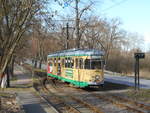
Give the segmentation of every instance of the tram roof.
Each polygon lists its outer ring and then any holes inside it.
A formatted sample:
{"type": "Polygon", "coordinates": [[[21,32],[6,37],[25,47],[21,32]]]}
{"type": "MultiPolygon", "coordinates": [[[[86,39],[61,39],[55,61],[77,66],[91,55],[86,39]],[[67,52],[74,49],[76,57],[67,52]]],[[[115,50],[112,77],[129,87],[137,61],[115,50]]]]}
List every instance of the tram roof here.
{"type": "Polygon", "coordinates": [[[65,50],[56,52],[52,54],[49,54],[48,57],[58,57],[73,56],[103,56],[104,54],[104,52],[100,50],[92,49],[68,49],[70,50],[65,50]]]}

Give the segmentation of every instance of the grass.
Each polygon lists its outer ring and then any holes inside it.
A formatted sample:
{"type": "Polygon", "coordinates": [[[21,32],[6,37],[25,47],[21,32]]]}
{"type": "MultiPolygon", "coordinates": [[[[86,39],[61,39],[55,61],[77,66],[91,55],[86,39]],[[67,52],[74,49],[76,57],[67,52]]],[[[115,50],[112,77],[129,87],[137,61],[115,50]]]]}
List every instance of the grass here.
{"type": "Polygon", "coordinates": [[[33,79],[33,83],[40,81],[37,79],[39,78],[33,77],[32,81],[33,79]]]}
{"type": "Polygon", "coordinates": [[[149,103],[150,103],[150,90],[148,89],[141,89],[138,91],[134,91],[136,90],[132,89],[125,93],[126,96],[130,98],[135,100],[144,102],[149,103]]]}
{"type": "Polygon", "coordinates": [[[34,70],[34,72],[41,73],[46,73],[46,70],[37,68],[33,68],[33,66],[29,64],[25,64],[23,65],[25,69],[26,68],[28,70],[34,70]]]}
{"type": "Polygon", "coordinates": [[[16,75],[15,77],[14,75],[11,79],[11,81],[16,81],[17,79],[16,75]]]}
{"type": "Polygon", "coordinates": [[[16,93],[20,91],[29,91],[33,88],[31,87],[27,87],[23,88],[19,87],[10,87],[12,88],[8,88],[2,89],[4,90],[0,92],[7,92],[16,93]]]}
{"type": "Polygon", "coordinates": [[[0,97],[9,97],[14,96],[12,94],[3,92],[0,92],[0,97]]]}
{"type": "Polygon", "coordinates": [[[42,69],[35,68],[34,71],[39,72],[46,72],[46,70],[42,69]]]}
{"type": "Polygon", "coordinates": [[[144,78],[149,79],[150,81],[150,71],[149,70],[145,70],[143,68],[140,72],[141,77],[144,78]]]}

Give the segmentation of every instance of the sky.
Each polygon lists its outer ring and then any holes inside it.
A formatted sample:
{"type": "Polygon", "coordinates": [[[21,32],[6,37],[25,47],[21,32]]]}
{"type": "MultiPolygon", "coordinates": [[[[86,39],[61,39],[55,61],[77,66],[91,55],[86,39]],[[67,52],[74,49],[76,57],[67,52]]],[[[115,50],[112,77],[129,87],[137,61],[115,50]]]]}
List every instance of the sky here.
{"type": "MultiPolygon", "coordinates": [[[[122,25],[123,29],[127,30],[129,32],[135,32],[139,33],[139,35],[143,36],[144,39],[143,39],[145,43],[142,45],[144,45],[142,49],[145,51],[150,50],[150,0],[96,0],[97,2],[94,7],[93,9],[95,13],[95,14],[100,15],[104,15],[105,17],[112,18],[119,18],[123,24],[122,25]]],[[[66,13],[70,11],[70,7],[66,5],[65,8],[62,9],[62,8],[55,5],[52,7],[55,7],[58,11],[60,13],[66,13]]],[[[83,1],[83,5],[85,2],[86,4],[88,0],[80,0],[81,4],[83,1]]],[[[73,0],[69,0],[71,1],[73,0]]]]}
{"type": "Polygon", "coordinates": [[[102,4],[100,9],[97,5],[96,7],[97,11],[97,14],[102,14],[106,15],[106,16],[111,18],[116,17],[120,18],[123,23],[123,28],[128,31],[131,32],[136,32],[140,34],[141,35],[143,35],[145,43],[144,46],[143,50],[145,51],[149,49],[150,49],[150,0],[105,0],[107,1],[102,4]]]}

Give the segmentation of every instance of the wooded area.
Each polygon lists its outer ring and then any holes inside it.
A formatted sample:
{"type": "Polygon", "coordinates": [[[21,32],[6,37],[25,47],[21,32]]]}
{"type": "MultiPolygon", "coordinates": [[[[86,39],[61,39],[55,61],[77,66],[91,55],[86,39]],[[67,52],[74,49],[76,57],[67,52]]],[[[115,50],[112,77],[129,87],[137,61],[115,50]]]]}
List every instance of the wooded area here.
{"type": "MultiPolygon", "coordinates": [[[[52,8],[49,0],[0,0],[0,79],[1,87],[5,87],[6,83],[6,80],[8,80],[9,75],[13,75],[13,69],[14,61],[18,63],[22,62],[28,59],[34,62],[34,66],[40,68],[42,63],[46,63],[46,58],[49,53],[61,50],[74,48],[89,49],[96,49],[103,50],[105,53],[106,69],[112,71],[121,73],[130,74],[133,72],[134,58],[134,52],[142,52],[143,42],[143,37],[135,33],[131,33],[121,28],[121,21],[117,18],[108,18],[100,16],[91,15],[92,7],[94,7],[94,1],[90,1],[88,4],[84,4],[84,6],[80,7],[80,0],[70,1],[74,3],[74,7],[70,7],[74,12],[66,17],[61,16],[58,20],[54,17],[59,14],[56,14],[56,11],[48,10],[48,6],[52,8]],[[39,62],[39,65],[36,63],[39,62]]],[[[146,73],[150,72],[150,51],[146,53],[146,57],[142,62],[141,66],[143,74],[148,75],[146,73]]],[[[54,2],[63,7],[62,5],[64,1],[58,0],[54,0],[54,2]]],[[[7,85],[9,86],[9,82],[7,85]]]]}

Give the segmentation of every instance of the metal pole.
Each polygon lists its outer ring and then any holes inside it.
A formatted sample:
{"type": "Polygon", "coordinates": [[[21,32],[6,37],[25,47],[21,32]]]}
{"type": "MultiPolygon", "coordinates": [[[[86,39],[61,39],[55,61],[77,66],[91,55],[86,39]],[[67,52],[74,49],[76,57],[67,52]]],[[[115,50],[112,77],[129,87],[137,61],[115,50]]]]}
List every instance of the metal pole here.
{"type": "Polygon", "coordinates": [[[136,91],[137,83],[137,57],[135,60],[135,67],[134,65],[135,73],[135,89],[136,91]]]}
{"type": "Polygon", "coordinates": [[[66,27],[67,38],[66,45],[66,49],[68,49],[69,45],[68,40],[69,42],[69,24],[67,22],[66,27]]]}
{"type": "Polygon", "coordinates": [[[34,85],[34,67],[32,65],[32,85],[34,85]]]}
{"type": "Polygon", "coordinates": [[[75,0],[75,4],[76,4],[75,8],[76,16],[75,22],[76,36],[76,44],[77,48],[80,48],[80,43],[79,30],[79,10],[78,5],[79,1],[77,0],[75,0]]]}
{"type": "Polygon", "coordinates": [[[137,75],[138,79],[137,77],[138,81],[138,91],[140,87],[140,85],[139,81],[140,83],[139,78],[139,59],[137,59],[137,75]]]}

